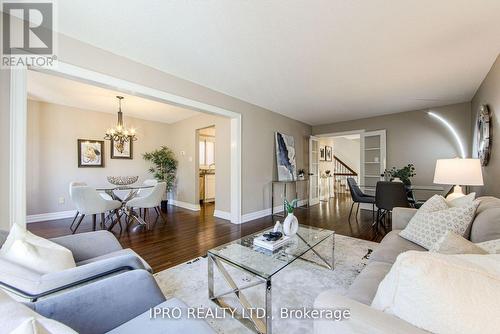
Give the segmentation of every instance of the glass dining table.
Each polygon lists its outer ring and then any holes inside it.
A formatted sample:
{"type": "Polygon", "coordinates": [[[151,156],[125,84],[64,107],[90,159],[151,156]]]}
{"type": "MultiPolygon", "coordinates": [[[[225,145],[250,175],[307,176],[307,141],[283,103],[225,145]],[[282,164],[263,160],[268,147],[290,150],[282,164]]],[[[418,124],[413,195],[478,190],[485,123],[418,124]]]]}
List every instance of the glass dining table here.
{"type": "MultiPolygon", "coordinates": [[[[120,201],[123,204],[119,210],[118,219],[109,226],[108,230],[111,230],[116,224],[123,215],[127,218],[127,227],[134,221],[140,226],[148,228],[146,221],[141,217],[139,213],[132,208],[127,206],[127,202],[139,195],[141,190],[149,189],[155,187],[152,185],[139,184],[125,185],[116,185],[108,184],[110,185],[99,186],[95,187],[96,191],[103,192],[107,194],[114,200],[120,201]]],[[[110,214],[106,220],[112,219],[110,214]]]]}

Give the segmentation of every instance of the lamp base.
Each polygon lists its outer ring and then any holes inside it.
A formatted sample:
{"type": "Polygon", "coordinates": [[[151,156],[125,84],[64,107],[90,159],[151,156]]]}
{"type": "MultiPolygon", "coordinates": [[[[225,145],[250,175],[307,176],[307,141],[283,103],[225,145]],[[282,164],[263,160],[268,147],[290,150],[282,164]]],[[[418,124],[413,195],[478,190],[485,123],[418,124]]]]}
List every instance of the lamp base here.
{"type": "Polygon", "coordinates": [[[446,199],[450,201],[451,200],[465,196],[465,195],[462,190],[462,187],[458,185],[455,185],[454,187],[454,191],[447,196],[446,199]]]}

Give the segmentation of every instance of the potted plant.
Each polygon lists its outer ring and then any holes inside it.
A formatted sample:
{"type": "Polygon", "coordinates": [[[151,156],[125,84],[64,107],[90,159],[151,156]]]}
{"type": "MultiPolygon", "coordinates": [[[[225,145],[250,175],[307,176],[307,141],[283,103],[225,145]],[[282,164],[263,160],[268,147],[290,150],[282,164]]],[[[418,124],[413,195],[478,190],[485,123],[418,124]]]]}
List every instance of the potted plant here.
{"type": "Polygon", "coordinates": [[[414,164],[408,164],[408,165],[403,167],[403,168],[398,169],[395,167],[393,167],[389,170],[385,169],[383,176],[386,178],[390,178],[390,181],[399,181],[403,182],[406,186],[410,186],[411,184],[411,178],[415,176],[416,176],[414,164]]]}
{"type": "MultiPolygon", "coordinates": [[[[166,187],[166,193],[170,192],[173,188],[175,183],[177,167],[178,167],[178,162],[173,151],[169,148],[165,146],[161,146],[159,149],[143,154],[143,158],[147,161],[151,162],[153,165],[149,170],[150,173],[152,173],[154,178],[160,182],[165,182],[167,186],[166,187]]],[[[166,200],[162,200],[161,205],[162,210],[166,210],[168,201],[166,194],[165,195],[166,200]]]]}
{"type": "Polygon", "coordinates": [[[298,201],[299,200],[295,199],[290,202],[286,199],[284,201],[284,207],[288,214],[283,223],[283,231],[285,235],[295,235],[298,230],[298,219],[294,215],[293,213],[298,201]]]}

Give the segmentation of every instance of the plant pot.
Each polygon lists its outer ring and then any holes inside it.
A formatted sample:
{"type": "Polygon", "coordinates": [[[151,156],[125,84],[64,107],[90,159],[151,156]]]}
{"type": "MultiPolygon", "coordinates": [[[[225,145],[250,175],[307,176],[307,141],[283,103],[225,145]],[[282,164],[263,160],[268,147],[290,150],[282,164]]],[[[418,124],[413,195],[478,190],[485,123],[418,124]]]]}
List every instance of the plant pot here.
{"type": "Polygon", "coordinates": [[[289,213],[285,219],[283,223],[283,230],[284,234],[288,236],[292,236],[296,234],[298,230],[298,219],[294,215],[293,213],[289,213]]]}
{"type": "Polygon", "coordinates": [[[167,211],[168,201],[169,200],[162,200],[161,203],[161,210],[163,211],[167,211]]]}

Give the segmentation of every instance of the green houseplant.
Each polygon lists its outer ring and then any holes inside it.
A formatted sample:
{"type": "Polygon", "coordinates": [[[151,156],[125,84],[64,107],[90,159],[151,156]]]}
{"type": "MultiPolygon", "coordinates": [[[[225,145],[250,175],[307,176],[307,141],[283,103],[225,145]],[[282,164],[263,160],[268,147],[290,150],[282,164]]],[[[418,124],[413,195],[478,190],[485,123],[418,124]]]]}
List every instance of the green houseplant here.
{"type": "MultiPolygon", "coordinates": [[[[178,164],[175,154],[171,149],[166,146],[161,146],[160,149],[155,150],[151,152],[144,153],[143,158],[147,161],[151,162],[154,165],[149,168],[149,172],[152,173],[154,178],[160,182],[165,182],[166,184],[167,193],[173,189],[175,183],[178,164]]],[[[166,211],[167,200],[161,202],[162,209],[166,211]]]]}
{"type": "Polygon", "coordinates": [[[386,169],[383,175],[384,177],[388,177],[392,180],[392,179],[399,178],[405,185],[410,186],[411,184],[411,178],[415,176],[416,176],[414,164],[409,164],[408,165],[403,167],[404,168],[397,169],[396,167],[392,167],[392,168],[388,170],[386,169]]]}

